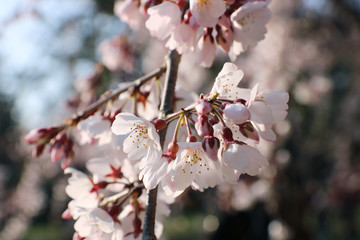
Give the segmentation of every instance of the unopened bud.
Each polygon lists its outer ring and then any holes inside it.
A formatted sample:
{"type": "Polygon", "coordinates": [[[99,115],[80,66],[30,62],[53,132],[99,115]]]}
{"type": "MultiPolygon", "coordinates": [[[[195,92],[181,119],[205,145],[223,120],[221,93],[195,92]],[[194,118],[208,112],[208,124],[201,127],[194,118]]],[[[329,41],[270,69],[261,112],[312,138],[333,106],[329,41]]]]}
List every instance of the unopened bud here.
{"type": "Polygon", "coordinates": [[[114,222],[115,221],[119,220],[117,218],[120,213],[121,213],[122,209],[121,205],[117,204],[119,205],[114,205],[110,207],[107,211],[109,215],[113,218],[114,222]]]}
{"type": "Polygon", "coordinates": [[[72,219],[72,216],[70,211],[68,207],[62,214],[61,217],[63,219],[72,219]]]}
{"type": "Polygon", "coordinates": [[[202,98],[198,101],[197,102],[195,108],[198,115],[207,115],[212,109],[213,108],[210,102],[202,98]]]}
{"type": "Polygon", "coordinates": [[[168,144],[168,150],[166,154],[163,154],[163,156],[168,158],[168,162],[169,161],[176,159],[176,155],[179,149],[179,147],[177,143],[174,140],[172,141],[168,144]]]}
{"type": "Polygon", "coordinates": [[[218,138],[211,136],[206,136],[203,141],[202,143],[202,147],[205,153],[211,160],[216,161],[218,160],[218,151],[220,147],[220,142],[218,138]]]}
{"type": "Polygon", "coordinates": [[[239,124],[240,130],[240,132],[247,138],[249,138],[256,141],[259,141],[259,136],[256,130],[251,123],[252,122],[247,122],[247,123],[240,125],[239,124]]]}
{"type": "Polygon", "coordinates": [[[26,143],[32,144],[37,142],[41,139],[44,138],[45,134],[45,133],[44,129],[34,129],[32,130],[26,135],[24,139],[26,143]]]}
{"type": "Polygon", "coordinates": [[[35,157],[39,157],[43,152],[45,148],[46,145],[44,144],[40,145],[39,145],[34,148],[32,152],[32,155],[35,159],[35,157]]]}
{"type": "Polygon", "coordinates": [[[195,128],[199,136],[203,137],[208,136],[213,136],[214,131],[212,125],[209,123],[208,118],[207,116],[203,115],[201,115],[198,119],[195,124],[195,128]]]}
{"type": "Polygon", "coordinates": [[[166,120],[162,119],[156,119],[153,121],[154,127],[155,125],[156,130],[160,130],[164,129],[167,125],[167,124],[166,120]]]}
{"type": "Polygon", "coordinates": [[[234,141],[233,136],[233,134],[230,128],[226,127],[224,127],[221,132],[222,135],[225,141],[226,142],[230,142],[234,141]]]}
{"type": "Polygon", "coordinates": [[[49,142],[52,138],[56,136],[56,135],[60,130],[60,128],[56,127],[50,127],[52,128],[47,128],[35,129],[31,130],[24,138],[25,142],[29,143],[30,144],[39,144],[37,145],[43,144],[49,142]]]}
{"type": "Polygon", "coordinates": [[[246,100],[242,99],[238,98],[240,99],[237,99],[233,102],[236,103],[240,103],[244,105],[246,104],[246,100]]]}
{"type": "Polygon", "coordinates": [[[187,137],[186,141],[189,142],[197,142],[197,138],[195,136],[191,135],[187,137]]]}
{"type": "Polygon", "coordinates": [[[236,124],[241,124],[249,120],[251,116],[250,112],[243,104],[237,103],[235,104],[230,104],[225,107],[223,111],[223,115],[225,119],[232,122],[236,124]]]}
{"type": "Polygon", "coordinates": [[[51,159],[53,162],[57,162],[58,160],[63,158],[64,156],[65,158],[65,151],[63,143],[57,142],[52,146],[51,151],[51,159]]]}
{"type": "Polygon", "coordinates": [[[219,119],[217,117],[213,117],[209,119],[209,123],[212,125],[214,125],[218,123],[219,123],[219,119]]]}

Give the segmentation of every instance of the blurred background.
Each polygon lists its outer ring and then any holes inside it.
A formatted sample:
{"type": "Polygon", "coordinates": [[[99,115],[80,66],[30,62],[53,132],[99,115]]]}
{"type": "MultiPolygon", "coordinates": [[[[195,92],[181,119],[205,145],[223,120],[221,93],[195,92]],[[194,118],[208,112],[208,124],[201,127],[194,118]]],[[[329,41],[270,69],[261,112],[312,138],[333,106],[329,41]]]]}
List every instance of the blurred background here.
{"type": "MultiPolygon", "coordinates": [[[[200,193],[189,190],[180,196],[172,208],[172,214],[165,223],[163,240],[208,239],[218,240],[261,239],[283,240],[290,239],[339,239],[344,240],[360,239],[360,30],[360,0],[307,0],[289,1],[273,0],[270,5],[273,15],[265,39],[255,48],[238,57],[237,64],[245,73],[245,84],[252,85],[258,81],[263,88],[284,89],[290,92],[289,113],[287,120],[274,127],[279,136],[277,143],[263,144],[262,149],[270,161],[270,167],[256,177],[242,175],[238,185],[226,185],[200,193]]],[[[91,103],[103,92],[123,80],[131,80],[153,69],[166,52],[158,42],[148,40],[147,34],[133,34],[113,13],[114,1],[110,0],[0,0],[0,239],[52,240],[72,239],[74,222],[60,218],[69,200],[64,192],[66,180],[59,165],[51,162],[48,152],[38,159],[31,158],[31,147],[24,144],[23,137],[29,130],[58,124],[84,105],[91,103]],[[123,49],[117,52],[133,62],[129,65],[108,61],[107,53],[115,51],[114,47],[123,49]],[[112,41],[110,51],[106,44],[120,35],[122,40],[112,41]],[[107,69],[95,63],[103,61],[107,69]]],[[[199,79],[195,91],[204,92],[211,87],[214,78],[228,57],[220,54],[213,68],[204,70],[185,63],[182,68],[183,84],[189,75],[199,79]]],[[[78,155],[77,164],[85,162],[86,156],[78,155]]]]}

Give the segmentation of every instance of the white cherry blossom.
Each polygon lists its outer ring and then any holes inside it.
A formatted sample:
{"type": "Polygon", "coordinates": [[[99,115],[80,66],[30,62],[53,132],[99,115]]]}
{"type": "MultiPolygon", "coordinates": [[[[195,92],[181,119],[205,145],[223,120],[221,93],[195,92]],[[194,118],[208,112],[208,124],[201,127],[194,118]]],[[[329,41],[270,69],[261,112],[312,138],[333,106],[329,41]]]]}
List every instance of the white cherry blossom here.
{"type": "Polygon", "coordinates": [[[92,190],[94,186],[93,184],[87,175],[73,168],[66,168],[64,171],[65,174],[71,174],[71,176],[68,180],[68,184],[65,189],[66,193],[73,199],[77,202],[77,207],[89,208],[93,208],[97,206],[98,204],[98,197],[97,192],[93,191],[92,190]]]}
{"type": "Polygon", "coordinates": [[[285,91],[275,91],[267,90],[262,92],[258,94],[258,85],[255,85],[251,92],[251,96],[248,103],[248,108],[251,114],[251,118],[250,119],[259,134],[259,136],[266,140],[271,141],[276,141],[276,136],[271,127],[277,122],[283,120],[286,116],[288,107],[287,103],[289,99],[289,94],[285,91]]]}
{"type": "Polygon", "coordinates": [[[125,22],[133,28],[135,29],[139,29],[140,27],[144,25],[144,17],[141,13],[142,8],[140,11],[139,7],[141,0],[117,0],[114,5],[114,13],[124,22],[125,22]]]}
{"type": "Polygon", "coordinates": [[[234,64],[229,62],[226,62],[216,78],[215,82],[211,91],[210,94],[214,94],[216,91],[219,95],[218,98],[233,100],[240,98],[247,100],[250,96],[250,89],[239,88],[238,86],[244,75],[243,71],[234,64]]]}
{"type": "Polygon", "coordinates": [[[127,113],[121,113],[116,116],[116,118],[111,127],[112,132],[117,135],[125,135],[126,137],[123,143],[123,148],[124,152],[128,154],[128,158],[131,160],[136,160],[143,159],[147,161],[158,161],[160,158],[162,153],[159,136],[153,124],[146,120],[135,116],[135,115],[127,113]]]}
{"type": "Polygon", "coordinates": [[[214,187],[221,182],[219,167],[220,165],[218,161],[214,161],[209,158],[205,153],[202,147],[202,142],[183,142],[179,144],[179,151],[180,153],[175,160],[169,164],[168,173],[163,182],[162,181],[162,186],[167,194],[170,194],[176,196],[182,192],[191,185],[200,191],[210,187],[214,187]]]}
{"type": "Polygon", "coordinates": [[[257,149],[247,145],[242,145],[234,143],[229,145],[226,150],[223,154],[222,158],[224,163],[231,168],[237,170],[241,173],[246,173],[253,176],[259,174],[259,169],[265,166],[268,166],[268,161],[257,149]]]}
{"type": "Polygon", "coordinates": [[[166,43],[166,47],[167,47],[171,50],[172,50],[176,49],[180,55],[188,52],[190,51],[194,51],[196,43],[197,31],[197,27],[194,27],[190,25],[192,24],[182,22],[176,26],[170,37],[166,43]]]}
{"type": "Polygon", "coordinates": [[[104,210],[100,208],[94,208],[85,214],[79,217],[79,219],[74,223],[74,228],[78,233],[80,237],[83,237],[88,240],[94,240],[99,239],[106,240],[121,239],[122,235],[122,229],[116,224],[108,213],[104,210]]]}
{"type": "Polygon", "coordinates": [[[226,9],[225,5],[225,1],[221,0],[190,0],[189,3],[191,12],[200,26],[205,27],[214,27],[217,22],[219,17],[224,13],[226,9]]]}
{"type": "Polygon", "coordinates": [[[271,12],[267,7],[269,0],[264,1],[250,1],[246,3],[234,12],[232,13],[231,18],[234,28],[234,41],[232,50],[235,55],[238,55],[242,52],[246,50],[250,47],[254,47],[260,40],[264,39],[265,34],[267,30],[265,26],[269,21],[271,16],[271,12]]]}
{"type": "Polygon", "coordinates": [[[168,1],[164,1],[164,2],[158,5],[149,8],[148,11],[149,17],[145,24],[151,35],[163,40],[170,36],[171,33],[178,24],[180,24],[181,16],[181,11],[179,7],[176,3],[168,1]]]}

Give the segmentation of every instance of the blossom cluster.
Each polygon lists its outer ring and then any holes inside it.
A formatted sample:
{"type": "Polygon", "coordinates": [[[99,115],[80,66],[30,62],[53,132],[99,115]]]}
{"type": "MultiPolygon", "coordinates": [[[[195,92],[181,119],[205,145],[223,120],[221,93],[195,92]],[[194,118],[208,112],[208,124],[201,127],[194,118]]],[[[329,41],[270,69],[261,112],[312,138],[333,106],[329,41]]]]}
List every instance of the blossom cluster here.
{"type": "Polygon", "coordinates": [[[190,186],[194,189],[201,191],[209,187],[213,187],[223,182],[235,183],[240,174],[246,173],[250,175],[257,175],[261,168],[268,165],[268,160],[258,151],[257,146],[261,140],[274,141],[276,137],[272,127],[275,123],[284,119],[287,114],[288,93],[284,91],[274,91],[270,90],[258,91],[258,84],[251,89],[238,88],[244,73],[232,63],[226,63],[217,77],[210,93],[206,95],[202,95],[198,101],[165,119],[157,119],[152,122],[129,113],[119,113],[112,124],[111,129],[114,134],[120,137],[123,150],[129,160],[139,164],[140,173],[139,178],[144,184],[147,189],[152,189],[160,183],[165,193],[171,196],[177,196],[190,186]],[[158,131],[175,119],[179,120],[175,126],[170,124],[169,132],[173,133],[172,139],[169,133],[165,147],[161,148],[158,131]]]}
{"type": "MultiPolygon", "coordinates": [[[[66,193],[73,199],[69,202],[67,210],[63,213],[62,217],[66,219],[72,218],[76,221],[74,227],[76,232],[73,239],[101,239],[105,240],[138,239],[142,239],[142,224],[144,217],[146,202],[146,192],[143,186],[139,181],[133,180],[132,171],[128,171],[130,166],[124,165],[124,162],[117,158],[109,159],[105,157],[92,159],[87,162],[87,169],[92,174],[88,175],[73,168],[66,168],[64,172],[71,175],[66,188],[66,193]]],[[[158,237],[162,232],[162,226],[161,219],[170,213],[168,206],[173,200],[160,193],[157,202],[158,207],[155,232],[158,237]]]]}
{"type": "Polygon", "coordinates": [[[269,0],[229,0],[225,1],[221,0],[182,0],[178,1],[148,0],[143,1],[137,0],[126,0],[115,2],[115,14],[119,16],[121,20],[127,23],[132,27],[136,29],[145,24],[151,35],[163,41],[170,50],[176,49],[181,55],[188,52],[196,52],[196,63],[205,67],[210,67],[215,57],[217,47],[229,54],[230,58],[234,58],[247,49],[256,45],[259,41],[263,39],[266,32],[266,25],[270,19],[271,13],[268,8],[269,0]]]}
{"type": "MultiPolygon", "coordinates": [[[[169,213],[168,205],[188,187],[200,191],[224,183],[236,183],[241,174],[257,175],[262,167],[268,166],[268,161],[257,148],[261,141],[274,141],[276,136],[272,129],[273,125],[285,118],[287,114],[289,96],[287,92],[269,90],[259,91],[257,84],[251,89],[238,87],[245,74],[232,63],[226,63],[218,75],[210,92],[197,98],[192,92],[178,88],[175,93],[174,112],[165,118],[157,118],[160,99],[157,78],[150,82],[124,92],[108,103],[105,108],[98,108],[73,119],[67,124],[57,127],[33,130],[26,137],[26,141],[35,145],[35,154],[39,156],[48,144],[53,161],[62,160],[65,173],[71,174],[66,192],[73,199],[62,217],[75,219],[76,239],[140,239],[143,231],[142,226],[146,197],[144,192],[159,186],[160,192],[158,200],[157,221],[169,213]],[[74,143],[81,145],[96,145],[102,154],[87,162],[88,175],[68,166],[74,154],[73,147],[74,143]],[[160,143],[159,131],[167,127],[164,145],[160,143]]],[[[162,231],[160,221],[157,225],[156,235],[160,235],[162,231]]]]}

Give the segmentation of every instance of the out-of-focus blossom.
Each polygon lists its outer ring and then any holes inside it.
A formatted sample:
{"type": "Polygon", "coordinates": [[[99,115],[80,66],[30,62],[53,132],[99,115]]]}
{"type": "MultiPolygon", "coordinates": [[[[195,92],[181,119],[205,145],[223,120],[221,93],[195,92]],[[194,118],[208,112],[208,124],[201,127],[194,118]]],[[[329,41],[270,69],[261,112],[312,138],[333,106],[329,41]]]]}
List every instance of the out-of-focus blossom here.
{"type": "Polygon", "coordinates": [[[231,16],[231,20],[234,24],[234,40],[232,52],[237,55],[246,50],[250,47],[254,47],[260,40],[264,39],[266,31],[267,31],[265,26],[269,21],[271,16],[271,12],[267,7],[269,0],[264,1],[250,1],[246,3],[234,12],[233,12],[231,16]]]}
{"type": "Polygon", "coordinates": [[[121,1],[123,0],[117,0],[114,5],[114,12],[121,20],[125,22],[133,28],[136,29],[140,29],[144,24],[144,15],[140,12],[144,9],[140,9],[140,6],[141,0],[127,0],[121,1]]]}
{"type": "Polygon", "coordinates": [[[99,46],[99,50],[103,64],[112,71],[118,71],[122,69],[127,72],[132,72],[134,68],[135,62],[134,54],[131,50],[131,46],[127,39],[121,36],[119,36],[103,41],[99,46]]]}
{"type": "Polygon", "coordinates": [[[226,11],[225,2],[222,0],[190,0],[189,3],[191,12],[198,24],[202,27],[212,27],[218,22],[218,18],[226,11]]]}

